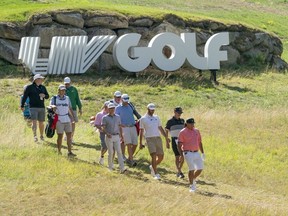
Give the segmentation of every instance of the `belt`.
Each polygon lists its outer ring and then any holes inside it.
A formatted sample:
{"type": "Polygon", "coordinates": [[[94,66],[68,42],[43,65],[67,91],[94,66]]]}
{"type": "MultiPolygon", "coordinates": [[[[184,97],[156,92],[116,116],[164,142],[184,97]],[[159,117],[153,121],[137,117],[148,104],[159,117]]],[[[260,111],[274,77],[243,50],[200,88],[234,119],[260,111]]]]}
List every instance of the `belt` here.
{"type": "Polygon", "coordinates": [[[114,133],[116,134],[110,134],[113,135],[119,135],[119,133],[114,133]]]}
{"type": "Polygon", "coordinates": [[[134,127],[136,125],[121,125],[124,127],[134,127]]]}
{"type": "Polygon", "coordinates": [[[185,156],[188,152],[192,152],[193,153],[198,152],[198,150],[194,151],[188,151],[190,150],[186,151],[184,149],[184,152],[185,156]]]}

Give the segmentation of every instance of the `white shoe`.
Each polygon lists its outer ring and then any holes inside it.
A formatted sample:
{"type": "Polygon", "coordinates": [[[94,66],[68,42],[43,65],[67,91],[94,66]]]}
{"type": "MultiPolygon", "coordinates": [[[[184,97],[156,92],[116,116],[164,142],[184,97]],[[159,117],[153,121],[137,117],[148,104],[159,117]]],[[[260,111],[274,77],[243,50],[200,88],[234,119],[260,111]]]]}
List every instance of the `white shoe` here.
{"type": "Polygon", "coordinates": [[[153,165],[149,165],[149,168],[151,172],[151,174],[154,178],[155,175],[155,172],[152,166],[153,165]]]}
{"type": "Polygon", "coordinates": [[[190,186],[189,191],[190,192],[194,193],[195,192],[197,188],[196,187],[196,182],[194,185],[194,183],[190,186]]]}
{"type": "Polygon", "coordinates": [[[99,162],[100,165],[104,165],[104,157],[100,157],[99,162]]]}
{"type": "Polygon", "coordinates": [[[160,180],[161,178],[159,174],[157,174],[159,173],[155,174],[154,179],[156,180],[160,180]]]}
{"type": "Polygon", "coordinates": [[[38,142],[38,140],[37,136],[34,136],[34,142],[38,142]]]}

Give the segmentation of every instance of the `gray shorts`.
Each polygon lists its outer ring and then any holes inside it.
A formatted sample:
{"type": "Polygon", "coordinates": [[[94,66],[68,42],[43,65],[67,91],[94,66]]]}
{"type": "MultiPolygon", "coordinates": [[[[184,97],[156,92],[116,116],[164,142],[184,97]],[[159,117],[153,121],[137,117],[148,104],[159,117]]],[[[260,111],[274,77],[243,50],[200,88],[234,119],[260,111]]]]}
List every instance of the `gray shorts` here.
{"type": "Polygon", "coordinates": [[[56,125],[56,128],[57,134],[63,134],[64,132],[67,133],[72,133],[72,127],[71,122],[61,123],[59,120],[56,125]]]}
{"type": "Polygon", "coordinates": [[[31,121],[32,120],[37,120],[43,122],[45,121],[45,108],[30,108],[31,121]]]}
{"type": "Polygon", "coordinates": [[[73,110],[74,121],[75,123],[78,122],[78,117],[77,110],[73,110]]]}

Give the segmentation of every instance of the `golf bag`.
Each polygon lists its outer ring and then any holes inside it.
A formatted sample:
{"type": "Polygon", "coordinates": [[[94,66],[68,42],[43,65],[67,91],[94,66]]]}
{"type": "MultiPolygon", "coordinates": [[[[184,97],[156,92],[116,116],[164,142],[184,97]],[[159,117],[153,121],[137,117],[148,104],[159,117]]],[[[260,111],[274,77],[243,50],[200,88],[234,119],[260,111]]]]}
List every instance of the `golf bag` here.
{"type": "MultiPolygon", "coordinates": [[[[48,106],[47,109],[47,123],[45,129],[45,133],[46,137],[51,138],[54,136],[57,122],[58,120],[58,115],[54,112],[53,107],[54,106],[48,106]]],[[[56,103],[56,98],[54,95],[54,99],[56,103]]]]}

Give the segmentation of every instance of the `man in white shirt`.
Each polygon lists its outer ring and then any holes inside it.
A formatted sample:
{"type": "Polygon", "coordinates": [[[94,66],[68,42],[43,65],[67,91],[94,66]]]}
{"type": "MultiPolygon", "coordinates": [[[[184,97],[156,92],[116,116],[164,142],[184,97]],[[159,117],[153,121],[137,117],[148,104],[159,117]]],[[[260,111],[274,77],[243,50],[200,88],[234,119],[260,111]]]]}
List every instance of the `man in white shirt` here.
{"type": "Polygon", "coordinates": [[[165,137],[166,141],[166,146],[169,150],[170,146],[169,143],[170,141],[163,128],[161,125],[161,122],[158,116],[153,114],[155,110],[155,106],[153,103],[149,103],[147,107],[147,112],[140,120],[140,149],[141,149],[145,146],[142,144],[143,134],[144,136],[144,131],[145,129],[145,134],[146,144],[148,148],[151,158],[151,164],[149,167],[151,171],[151,176],[152,174],[153,178],[159,180],[160,176],[157,170],[157,166],[160,164],[164,157],[164,153],[160,133],[165,137]]]}
{"type": "Polygon", "coordinates": [[[71,104],[69,97],[65,95],[66,88],[65,85],[61,84],[58,88],[58,95],[51,98],[50,105],[54,105],[55,107],[55,112],[58,116],[58,121],[56,125],[56,129],[58,137],[57,138],[57,144],[58,152],[60,155],[61,153],[63,134],[65,132],[67,137],[68,157],[73,157],[77,156],[72,152],[71,142],[72,144],[72,132],[71,117],[73,122],[74,121],[73,112],[71,104]]]}

